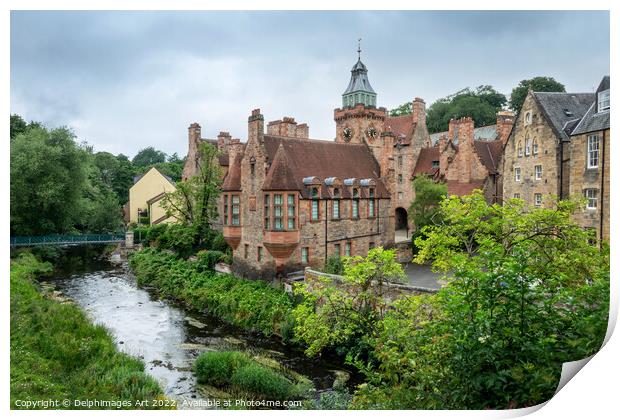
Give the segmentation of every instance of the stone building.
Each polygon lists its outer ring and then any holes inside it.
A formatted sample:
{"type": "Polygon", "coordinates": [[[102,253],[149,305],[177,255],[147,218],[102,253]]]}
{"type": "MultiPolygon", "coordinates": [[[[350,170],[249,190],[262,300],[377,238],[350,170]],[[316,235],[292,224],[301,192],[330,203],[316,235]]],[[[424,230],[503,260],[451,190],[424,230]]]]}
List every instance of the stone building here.
{"type": "Polygon", "coordinates": [[[520,198],[532,206],[545,206],[545,201],[553,197],[565,199],[571,196],[586,196],[588,203],[584,212],[574,216],[584,227],[596,229],[600,238],[609,239],[609,170],[608,166],[609,144],[609,76],[602,81],[596,93],[570,93],[528,92],[503,153],[503,199],[520,198]]]}
{"type": "Polygon", "coordinates": [[[414,169],[413,176],[425,174],[439,182],[446,182],[448,194],[463,195],[471,194],[474,189],[482,189],[489,203],[499,202],[502,190],[500,172],[500,161],[503,147],[508,138],[514,122],[514,115],[507,111],[500,111],[497,115],[497,123],[492,125],[474,128],[474,121],[470,116],[449,121],[449,131],[437,133],[430,135],[431,145],[421,149],[414,169]]]}
{"type": "Polygon", "coordinates": [[[586,228],[596,230],[599,241],[610,241],[610,102],[610,76],[605,76],[597,88],[594,100],[584,116],[573,128],[570,135],[569,151],[570,157],[570,175],[569,192],[570,196],[578,196],[582,195],[587,199],[584,211],[575,215],[576,220],[586,228]]]}
{"type": "Polygon", "coordinates": [[[190,124],[188,156],[183,174],[184,180],[196,173],[200,157],[197,152],[200,143],[205,141],[216,145],[222,152],[220,164],[225,174],[222,187],[220,219],[224,236],[234,251],[234,270],[249,277],[269,278],[272,274],[295,270],[309,265],[322,266],[329,255],[365,255],[371,247],[395,243],[395,228],[407,235],[408,226],[406,210],[414,198],[410,182],[420,149],[430,141],[426,125],[425,102],[417,97],[412,104],[413,114],[391,118],[385,108],[376,106],[377,96],[369,82],[367,69],[359,57],[351,71],[350,83],[342,96],[342,107],[334,110],[336,129],[335,141],[309,139],[309,126],[287,117],[266,124],[260,110],[253,110],[248,119],[248,137],[245,143],[232,139],[228,133],[222,131],[217,139],[202,139],[198,123],[190,124]]]}

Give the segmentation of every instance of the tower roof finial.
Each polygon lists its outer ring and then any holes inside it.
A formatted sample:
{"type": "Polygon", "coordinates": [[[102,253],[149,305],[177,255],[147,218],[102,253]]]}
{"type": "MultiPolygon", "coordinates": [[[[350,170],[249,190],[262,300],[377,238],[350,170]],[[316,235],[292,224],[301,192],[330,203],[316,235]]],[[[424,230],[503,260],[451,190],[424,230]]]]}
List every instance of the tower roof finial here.
{"type": "Polygon", "coordinates": [[[358,60],[362,59],[361,58],[361,38],[358,38],[358,51],[357,49],[358,55],[358,60]]]}

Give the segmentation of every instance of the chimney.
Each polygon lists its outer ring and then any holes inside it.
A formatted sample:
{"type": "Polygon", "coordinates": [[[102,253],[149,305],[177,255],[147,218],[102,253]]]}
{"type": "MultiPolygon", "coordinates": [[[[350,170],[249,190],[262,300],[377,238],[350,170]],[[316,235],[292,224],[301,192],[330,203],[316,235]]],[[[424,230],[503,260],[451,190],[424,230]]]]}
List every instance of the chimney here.
{"type": "Polygon", "coordinates": [[[420,126],[426,126],[426,122],[425,103],[423,99],[416,97],[412,103],[412,114],[413,122],[420,126]]]}
{"type": "Polygon", "coordinates": [[[243,152],[243,145],[238,138],[235,138],[230,140],[228,148],[229,161],[229,165],[233,165],[235,159],[237,155],[243,152]]]}
{"type": "Polygon", "coordinates": [[[231,137],[229,133],[230,132],[224,132],[222,131],[218,134],[217,139],[217,144],[218,150],[223,152],[227,152],[231,141],[231,137]]]}
{"type": "Polygon", "coordinates": [[[259,109],[254,109],[248,119],[248,143],[255,140],[261,143],[263,142],[264,130],[264,118],[259,109]]]}
{"type": "Polygon", "coordinates": [[[197,144],[201,137],[201,127],[198,123],[194,122],[189,126],[188,131],[188,135],[189,139],[190,147],[191,148],[192,143],[197,144]]]}
{"type": "Polygon", "coordinates": [[[510,111],[506,111],[502,110],[497,113],[497,118],[496,127],[498,135],[498,139],[504,144],[506,143],[511,132],[514,122],[514,113],[510,111]]]}
{"type": "Polygon", "coordinates": [[[448,140],[457,141],[459,145],[469,143],[473,144],[474,136],[474,120],[470,117],[463,117],[458,119],[451,119],[449,123],[448,140]]]}
{"type": "Polygon", "coordinates": [[[448,150],[446,150],[447,140],[446,136],[442,135],[438,141],[439,157],[439,169],[440,175],[445,174],[448,166],[448,150]]]}
{"type": "Polygon", "coordinates": [[[281,136],[288,137],[301,138],[308,139],[309,129],[307,124],[297,124],[293,117],[283,117],[283,119],[269,122],[267,126],[267,131],[269,135],[281,136]]]}

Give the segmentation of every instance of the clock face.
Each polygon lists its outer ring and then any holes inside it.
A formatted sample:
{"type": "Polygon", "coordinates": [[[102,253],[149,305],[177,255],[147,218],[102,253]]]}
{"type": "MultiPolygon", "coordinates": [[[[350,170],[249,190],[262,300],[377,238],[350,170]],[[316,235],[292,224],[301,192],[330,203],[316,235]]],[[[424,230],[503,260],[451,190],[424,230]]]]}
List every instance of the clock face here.
{"type": "Polygon", "coordinates": [[[374,127],[370,127],[369,129],[368,127],[367,133],[368,137],[373,140],[377,137],[377,131],[374,127]]]}
{"type": "Polygon", "coordinates": [[[347,127],[343,129],[343,135],[346,142],[350,141],[353,136],[353,131],[351,128],[347,127]]]}

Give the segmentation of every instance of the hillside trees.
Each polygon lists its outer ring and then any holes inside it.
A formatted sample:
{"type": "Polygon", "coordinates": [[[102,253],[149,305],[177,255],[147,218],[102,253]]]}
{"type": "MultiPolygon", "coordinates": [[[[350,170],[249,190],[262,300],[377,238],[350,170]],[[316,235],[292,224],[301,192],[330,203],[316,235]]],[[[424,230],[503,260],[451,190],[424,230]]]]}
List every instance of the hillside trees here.
{"type": "Polygon", "coordinates": [[[538,76],[531,79],[521,80],[519,84],[512,90],[509,102],[510,109],[516,112],[519,112],[529,89],[533,90],[535,92],[565,92],[565,86],[551,77],[538,76]]]}

